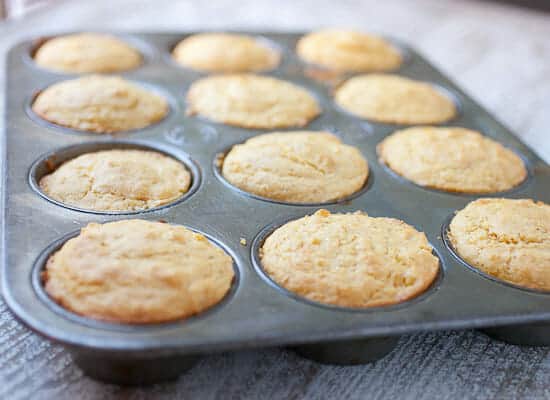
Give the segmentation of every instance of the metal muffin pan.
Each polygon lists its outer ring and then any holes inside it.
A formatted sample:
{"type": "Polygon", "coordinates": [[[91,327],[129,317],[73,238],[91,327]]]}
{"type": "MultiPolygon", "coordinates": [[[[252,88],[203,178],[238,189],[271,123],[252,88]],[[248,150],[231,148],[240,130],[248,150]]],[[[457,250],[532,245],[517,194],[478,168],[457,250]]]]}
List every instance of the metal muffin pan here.
{"type": "MultiPolygon", "coordinates": [[[[185,116],[185,92],[191,83],[206,74],[180,67],[170,60],[170,49],[187,34],[127,34],[121,36],[147,49],[144,65],[121,75],[158,89],[172,99],[170,117],[145,129],[111,135],[83,133],[31,119],[28,112],[29,99],[39,90],[59,80],[76,76],[50,72],[34,65],[30,56],[34,47],[33,40],[16,45],[7,56],[6,129],[4,136],[7,151],[2,166],[2,285],[5,300],[16,316],[34,331],[64,345],[74,353],[77,364],[92,377],[118,383],[139,384],[174,378],[190,366],[199,354],[260,346],[290,346],[303,355],[324,363],[351,364],[375,360],[393,349],[400,334],[423,330],[482,328],[495,337],[513,343],[550,346],[550,294],[513,287],[483,276],[456,257],[444,240],[448,218],[478,196],[451,193],[420,187],[391,172],[377,160],[376,145],[401,126],[361,120],[338,108],[332,100],[332,86],[325,81],[309,78],[312,67],[301,62],[294,53],[294,45],[301,34],[256,33],[272,43],[283,52],[281,66],[264,74],[295,82],[310,91],[319,100],[323,113],[303,129],[332,131],[346,143],[358,147],[369,162],[370,177],[363,191],[340,202],[301,205],[276,202],[248,195],[228,184],[220,175],[215,159],[235,144],[267,131],[226,126],[198,117],[185,116]],[[177,223],[202,232],[232,255],[238,275],[230,295],[213,309],[190,319],[155,325],[124,325],[99,322],[69,313],[51,301],[41,287],[40,272],[48,255],[88,222],[106,222],[126,218],[139,218],[177,223]],[[429,290],[415,299],[399,305],[360,310],[326,306],[300,299],[269,281],[258,264],[257,251],[266,233],[283,222],[313,213],[321,207],[334,212],[366,211],[369,215],[395,217],[403,220],[426,234],[440,260],[440,277],[429,290]],[[121,147],[154,148],[184,162],[193,173],[193,192],[172,204],[138,213],[104,213],[81,210],[46,199],[37,186],[38,179],[50,168],[85,151],[121,147]]],[[[399,44],[407,60],[395,73],[433,83],[452,96],[461,113],[447,124],[476,129],[519,153],[529,169],[529,178],[516,188],[495,196],[533,199],[550,202],[550,167],[412,48],[399,44]]]]}

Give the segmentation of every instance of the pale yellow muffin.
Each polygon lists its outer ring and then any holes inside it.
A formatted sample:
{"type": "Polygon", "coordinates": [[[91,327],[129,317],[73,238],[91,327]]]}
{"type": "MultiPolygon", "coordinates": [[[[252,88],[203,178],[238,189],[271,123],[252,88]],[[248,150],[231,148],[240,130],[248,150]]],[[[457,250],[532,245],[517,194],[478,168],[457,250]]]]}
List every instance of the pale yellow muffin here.
{"type": "Polygon", "coordinates": [[[198,114],[220,123],[248,128],[268,129],[294,127],[301,127],[306,125],[322,111],[313,96],[306,90],[289,82],[265,76],[250,74],[235,74],[233,75],[213,76],[201,79],[192,84],[187,94],[188,110],[189,115],[198,114]]]}
{"type": "Polygon", "coordinates": [[[527,171],[521,158],[513,152],[492,139],[483,136],[479,132],[457,127],[444,128],[428,127],[424,126],[397,131],[382,141],[377,148],[380,161],[400,175],[420,185],[447,191],[469,193],[484,193],[504,191],[515,187],[527,177],[527,171]]]}
{"type": "Polygon", "coordinates": [[[304,61],[337,71],[362,72],[385,71],[396,69],[400,66],[403,60],[399,51],[387,41],[374,35],[351,30],[327,29],[307,34],[298,41],[296,48],[297,53],[304,61]]]}
{"type": "Polygon", "coordinates": [[[260,252],[261,263],[265,271],[276,283],[298,295],[317,302],[340,306],[362,308],[396,304],[410,299],[424,292],[438,276],[439,260],[432,253],[432,249],[425,235],[402,221],[390,218],[374,218],[360,212],[345,214],[332,214],[326,210],[319,210],[315,214],[292,221],[275,230],[265,241],[260,252]]]}
{"type": "Polygon", "coordinates": [[[172,53],[174,60],[183,66],[198,70],[212,72],[257,72],[275,68],[280,63],[280,53],[253,37],[247,35],[223,33],[203,33],[189,36],[178,43],[172,53]]]}
{"type": "Polygon", "coordinates": [[[32,105],[33,111],[42,118],[55,124],[79,130],[97,133],[111,133],[143,128],[161,120],[169,113],[169,107],[166,99],[159,95],[138,85],[119,77],[93,75],[55,83],[38,94],[32,105]]]}
{"type": "Polygon", "coordinates": [[[48,40],[38,48],[34,56],[35,62],[41,67],[60,72],[71,73],[105,73],[120,72],[136,68],[142,64],[142,56],[140,52],[123,41],[110,35],[95,33],[80,33],[60,36],[48,40]]]}
{"type": "Polygon", "coordinates": [[[343,144],[336,136],[327,132],[298,131],[270,133],[254,137],[241,144],[234,146],[225,157],[223,161],[222,174],[232,184],[247,192],[270,199],[295,203],[309,203],[326,202],[343,198],[356,192],[362,188],[368,178],[368,163],[357,148],[343,144]]]}
{"type": "Polygon", "coordinates": [[[45,176],[38,182],[42,191],[50,197],[63,203],[85,209],[100,211],[131,211],[148,209],[171,203],[176,200],[188,191],[191,180],[191,175],[182,163],[170,157],[154,151],[134,150],[106,150],[81,155],[64,163],[52,173],[45,176]]]}
{"type": "Polygon", "coordinates": [[[406,124],[430,124],[441,123],[451,120],[457,113],[456,107],[453,101],[430,84],[395,75],[385,74],[371,74],[357,76],[350,79],[338,88],[335,94],[335,102],[347,111],[360,117],[383,123],[406,124]]]}
{"type": "Polygon", "coordinates": [[[91,223],[81,230],[78,236],[69,240],[48,259],[43,277],[46,292],[63,307],[82,316],[100,320],[122,323],[159,323],[188,317],[201,312],[220,302],[228,292],[234,278],[233,262],[230,256],[202,235],[180,226],[135,219],[118,221],[103,224],[91,223]]]}
{"type": "Polygon", "coordinates": [[[448,235],[455,250],[468,264],[498,279],[527,288],[550,291],[550,205],[528,199],[514,200],[515,199],[487,198],[473,201],[455,215],[451,222],[448,235]]]}

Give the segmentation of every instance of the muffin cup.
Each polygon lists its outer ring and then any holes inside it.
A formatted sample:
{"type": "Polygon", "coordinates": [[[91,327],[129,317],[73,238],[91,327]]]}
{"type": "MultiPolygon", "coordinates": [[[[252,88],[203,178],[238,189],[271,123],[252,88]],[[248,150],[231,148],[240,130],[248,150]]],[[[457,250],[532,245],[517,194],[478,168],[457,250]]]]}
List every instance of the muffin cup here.
{"type": "Polygon", "coordinates": [[[543,323],[511,325],[481,329],[480,331],[494,339],[515,345],[528,346],[550,346],[550,323],[543,323]]]}
{"type": "Polygon", "coordinates": [[[29,183],[33,190],[42,197],[50,202],[65,208],[77,211],[95,214],[118,215],[124,215],[139,214],[156,211],[162,209],[167,208],[186,200],[196,192],[201,183],[201,175],[199,167],[188,155],[167,146],[160,146],[156,143],[152,143],[145,141],[97,141],[69,146],[53,151],[42,156],[33,163],[29,172],[29,183]],[[153,151],[171,157],[184,165],[191,175],[191,184],[187,191],[181,196],[170,203],[148,209],[138,210],[102,211],[82,208],[61,202],[51,197],[43,192],[39,184],[42,177],[54,171],[64,163],[81,155],[104,150],[120,150],[123,149],[153,151]]]}
{"type": "Polygon", "coordinates": [[[308,344],[290,347],[290,349],[294,351],[301,356],[316,362],[324,364],[341,365],[356,365],[374,362],[384,357],[392,351],[397,345],[399,341],[399,336],[391,336],[389,337],[383,337],[324,342],[317,344],[308,344]]]}
{"type": "Polygon", "coordinates": [[[200,357],[187,355],[152,358],[142,357],[134,357],[130,358],[126,355],[118,355],[111,353],[86,352],[82,351],[72,351],[71,354],[78,367],[88,376],[94,379],[109,383],[120,385],[148,385],[177,379],[180,375],[184,373],[195,365],[200,357]]]}

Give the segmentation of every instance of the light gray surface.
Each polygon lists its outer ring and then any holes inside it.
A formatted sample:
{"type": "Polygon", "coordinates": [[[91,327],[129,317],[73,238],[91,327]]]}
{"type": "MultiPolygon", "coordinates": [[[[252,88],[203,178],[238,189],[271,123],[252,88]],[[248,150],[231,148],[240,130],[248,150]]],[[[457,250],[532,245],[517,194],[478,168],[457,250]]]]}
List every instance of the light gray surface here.
{"type": "MultiPolygon", "coordinates": [[[[181,30],[223,28],[301,30],[323,26],[351,26],[392,35],[415,44],[424,54],[516,132],[550,162],[550,16],[487,3],[431,0],[413,1],[239,1],[207,2],[125,1],[64,2],[50,10],[4,26],[0,45],[2,52],[19,38],[58,30],[103,29],[132,30],[181,30]]],[[[548,349],[531,349],[505,345],[488,340],[483,335],[471,332],[455,333],[421,334],[403,338],[398,349],[377,364],[358,367],[325,367],[303,360],[291,353],[277,350],[253,351],[207,357],[176,383],[136,390],[98,384],[82,377],[63,350],[37,337],[19,325],[2,305],[0,311],[0,398],[26,398],[40,389],[40,398],[173,398],[302,398],[397,398],[550,398],[550,354],[548,349]]]]}

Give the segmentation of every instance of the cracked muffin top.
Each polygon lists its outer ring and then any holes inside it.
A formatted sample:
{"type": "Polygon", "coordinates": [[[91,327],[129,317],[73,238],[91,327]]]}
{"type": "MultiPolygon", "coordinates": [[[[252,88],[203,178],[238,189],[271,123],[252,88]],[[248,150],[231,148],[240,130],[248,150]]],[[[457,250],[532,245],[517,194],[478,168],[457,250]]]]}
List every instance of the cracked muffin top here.
{"type": "Polygon", "coordinates": [[[35,63],[43,68],[66,73],[107,73],[120,72],[136,68],[142,63],[142,56],[140,52],[123,41],[111,35],[95,33],[79,33],[56,37],[48,40],[38,48],[34,56],[35,63]]]}
{"type": "Polygon", "coordinates": [[[168,156],[154,151],[134,150],[106,150],[81,155],[64,163],[52,173],[43,177],[38,184],[44,193],[53,199],[66,204],[84,209],[99,211],[132,211],[148,209],[171,203],[176,200],[188,191],[191,181],[191,175],[182,163],[168,156]]]}
{"type": "Polygon", "coordinates": [[[527,171],[523,161],[519,156],[499,143],[475,131],[458,127],[434,127],[424,126],[397,131],[383,140],[377,147],[380,160],[395,172],[419,185],[447,191],[467,193],[488,193],[509,190],[525,180],[527,171]]]}
{"type": "Polygon", "coordinates": [[[136,84],[119,77],[96,75],[91,75],[83,77],[59,82],[53,84],[38,94],[32,105],[32,110],[40,117],[55,124],[73,129],[95,133],[111,133],[143,128],[161,120],[168,114],[169,107],[165,98],[136,84]]]}
{"type": "Polygon", "coordinates": [[[346,72],[363,72],[386,71],[398,68],[403,61],[400,52],[387,41],[374,35],[350,30],[326,29],[307,34],[298,41],[296,48],[297,54],[306,62],[337,71],[346,72]]]}
{"type": "Polygon", "coordinates": [[[306,125],[322,111],[314,97],[305,89],[290,82],[265,76],[250,74],[233,74],[207,77],[194,82],[187,92],[188,114],[193,115],[197,114],[217,122],[246,128],[265,129],[301,127],[306,125]]]}
{"type": "Polygon", "coordinates": [[[432,254],[432,249],[425,235],[402,221],[391,218],[373,218],[364,213],[332,214],[326,210],[319,210],[315,214],[289,222],[275,230],[265,241],[260,252],[261,263],[264,270],[277,284],[298,295],[317,302],[346,307],[363,308],[396,304],[410,299],[424,292],[437,277],[439,269],[439,259],[432,254]]]}
{"type": "Polygon", "coordinates": [[[455,215],[450,224],[448,235],[453,247],[460,257],[472,266],[496,278],[519,286],[546,291],[550,291],[550,205],[528,199],[485,198],[473,201],[455,215]]]}
{"type": "Polygon", "coordinates": [[[319,203],[341,199],[354,193],[362,188],[367,179],[369,170],[367,162],[356,148],[342,143],[338,137],[327,132],[305,131],[275,132],[254,137],[241,144],[234,146],[223,159],[222,174],[230,183],[247,192],[270,199],[294,203],[319,203]]]}
{"type": "Polygon", "coordinates": [[[189,317],[202,312],[220,302],[229,291],[235,275],[232,258],[223,250],[211,242],[204,236],[181,226],[158,222],[133,219],[100,224],[92,222],[82,229],[79,235],[69,240],[48,259],[43,276],[45,291],[63,307],[82,316],[111,322],[143,324],[165,322],[189,317]]]}
{"type": "Polygon", "coordinates": [[[172,53],[174,60],[183,66],[198,70],[212,72],[257,72],[275,68],[280,60],[279,52],[251,36],[239,34],[217,33],[203,33],[189,36],[177,44],[172,53]]]}

